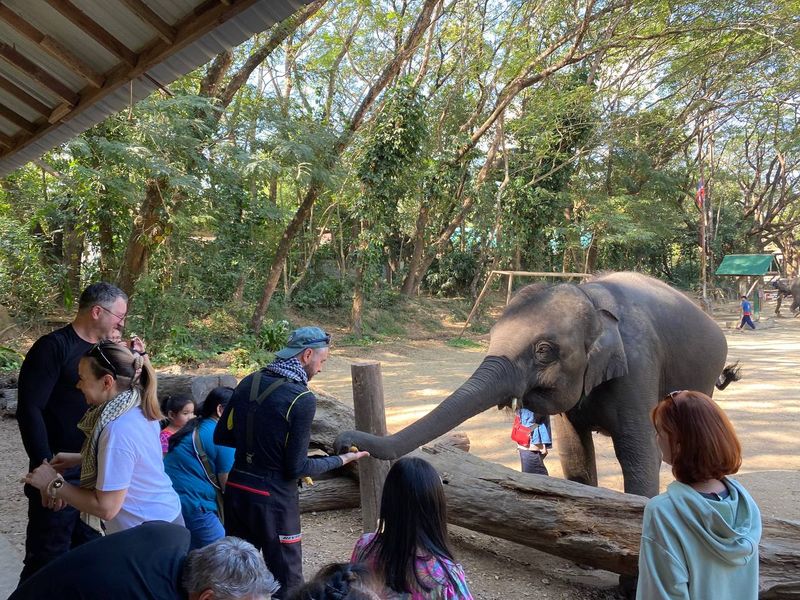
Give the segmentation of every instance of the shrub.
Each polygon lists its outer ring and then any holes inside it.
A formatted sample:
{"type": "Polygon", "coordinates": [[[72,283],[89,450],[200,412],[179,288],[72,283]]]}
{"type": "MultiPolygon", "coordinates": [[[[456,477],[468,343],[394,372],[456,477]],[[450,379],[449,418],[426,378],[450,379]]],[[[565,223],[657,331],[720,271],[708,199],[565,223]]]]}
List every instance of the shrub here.
{"type": "Polygon", "coordinates": [[[342,281],[335,278],[325,277],[325,278],[312,282],[298,290],[293,296],[291,301],[293,305],[300,309],[305,309],[318,307],[333,308],[339,308],[345,304],[349,295],[349,291],[342,281]]]}

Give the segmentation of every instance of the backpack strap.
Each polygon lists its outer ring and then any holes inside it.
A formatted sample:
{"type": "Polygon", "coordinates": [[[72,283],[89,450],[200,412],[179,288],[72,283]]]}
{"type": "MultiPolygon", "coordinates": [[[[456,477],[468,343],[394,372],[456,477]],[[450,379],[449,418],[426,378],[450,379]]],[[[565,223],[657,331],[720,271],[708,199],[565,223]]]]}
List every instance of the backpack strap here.
{"type": "Polygon", "coordinates": [[[255,414],[257,410],[266,398],[283,385],[289,382],[289,379],[284,377],[273,382],[266,390],[259,394],[259,389],[261,377],[261,371],[257,371],[254,375],[251,385],[246,424],[246,449],[245,458],[248,465],[252,463],[255,452],[254,436],[255,414]]]}
{"type": "Polygon", "coordinates": [[[197,457],[200,461],[204,469],[206,476],[215,489],[216,495],[216,500],[220,522],[224,524],[223,503],[222,490],[215,472],[210,463],[202,442],[198,425],[194,430],[192,438],[194,450],[197,457]]]}

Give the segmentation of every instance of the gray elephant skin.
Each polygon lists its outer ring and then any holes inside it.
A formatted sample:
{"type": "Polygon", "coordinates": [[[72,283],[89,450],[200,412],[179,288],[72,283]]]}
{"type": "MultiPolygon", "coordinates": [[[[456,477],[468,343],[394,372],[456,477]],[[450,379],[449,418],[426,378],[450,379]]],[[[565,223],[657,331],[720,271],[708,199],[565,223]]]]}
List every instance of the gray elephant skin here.
{"type": "Polygon", "coordinates": [[[795,278],[789,279],[781,278],[773,283],[773,287],[777,289],[779,293],[777,298],[777,302],[775,312],[776,316],[780,315],[780,311],[784,297],[792,297],[792,303],[789,311],[798,317],[800,306],[800,278],[795,278]]]}
{"type": "Polygon", "coordinates": [[[623,272],[599,276],[582,284],[531,285],[519,290],[491,330],[488,354],[469,379],[427,415],[393,435],[381,437],[353,430],[341,433],[334,444],[338,453],[354,446],[380,459],[393,460],[449,431],[471,417],[492,407],[509,407],[515,398],[538,415],[554,415],[555,434],[564,474],[570,480],[597,486],[597,476],[592,430],[610,434],[622,470],[625,492],[651,497],[659,492],[660,455],[648,413],[669,391],[691,389],[711,395],[716,385],[720,390],[737,378],[735,367],[724,367],[728,347],[721,328],[685,296],[662,282],[637,273],[623,272]]]}

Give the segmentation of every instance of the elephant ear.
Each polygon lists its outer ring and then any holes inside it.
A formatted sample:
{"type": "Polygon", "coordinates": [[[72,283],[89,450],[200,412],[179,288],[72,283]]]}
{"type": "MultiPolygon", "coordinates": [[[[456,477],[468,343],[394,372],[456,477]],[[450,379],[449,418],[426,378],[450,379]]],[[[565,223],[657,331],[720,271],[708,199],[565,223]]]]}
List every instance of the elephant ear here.
{"type": "Polygon", "coordinates": [[[609,299],[604,297],[599,303],[596,298],[587,294],[596,306],[599,325],[599,333],[590,347],[587,354],[587,367],[584,377],[584,394],[588,395],[595,387],[606,381],[626,375],[628,371],[628,364],[622,339],[619,330],[619,321],[611,306],[601,306],[607,304],[609,299]]]}

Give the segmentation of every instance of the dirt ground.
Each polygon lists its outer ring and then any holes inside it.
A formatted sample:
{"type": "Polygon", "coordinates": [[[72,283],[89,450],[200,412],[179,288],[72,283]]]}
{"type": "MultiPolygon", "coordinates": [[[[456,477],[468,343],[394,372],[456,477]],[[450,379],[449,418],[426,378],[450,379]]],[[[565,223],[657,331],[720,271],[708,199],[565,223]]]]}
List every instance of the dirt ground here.
{"type": "MultiPolygon", "coordinates": [[[[738,432],[744,448],[744,461],[739,477],[754,496],[765,515],[800,520],[800,400],[796,387],[800,336],[800,318],[767,320],[757,331],[740,332],[724,327],[735,319],[734,312],[718,312],[716,316],[725,331],[729,346],[729,362],[741,361],[743,379],[714,397],[729,414],[738,432]]],[[[465,349],[451,347],[440,341],[424,340],[414,342],[379,344],[365,348],[355,347],[334,348],[324,371],[315,378],[314,385],[352,404],[350,363],[361,360],[379,360],[382,365],[388,430],[394,432],[428,412],[468,377],[484,356],[485,348],[465,349]]],[[[518,596],[551,599],[594,599],[615,598],[616,574],[586,569],[535,550],[452,526],[454,549],[467,574],[475,598],[491,600],[518,596]]],[[[304,570],[307,577],[328,562],[346,560],[360,531],[359,511],[348,510],[304,515],[304,570]]],[[[25,470],[26,460],[14,419],[0,421],[0,450],[5,458],[0,467],[0,530],[21,552],[24,542],[25,504],[18,478],[25,470]]],[[[511,423],[508,413],[490,410],[467,421],[459,429],[469,434],[472,454],[512,468],[519,469],[515,444],[508,439],[511,423]]],[[[609,439],[595,434],[600,485],[621,491],[622,477],[609,439]]],[[[557,441],[546,463],[552,476],[561,477],[557,441]]],[[[672,479],[668,469],[662,466],[662,488],[672,479]]]]}

